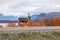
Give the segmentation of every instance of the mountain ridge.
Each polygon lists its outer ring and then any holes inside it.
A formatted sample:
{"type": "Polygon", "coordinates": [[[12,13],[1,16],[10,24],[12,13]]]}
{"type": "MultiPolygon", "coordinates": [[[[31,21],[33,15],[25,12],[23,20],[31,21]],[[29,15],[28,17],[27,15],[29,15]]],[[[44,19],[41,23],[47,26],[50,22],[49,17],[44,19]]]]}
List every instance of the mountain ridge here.
{"type": "Polygon", "coordinates": [[[37,15],[36,14],[31,16],[31,20],[33,21],[37,21],[38,17],[40,18],[44,18],[45,17],[50,20],[51,19],[54,17],[59,17],[60,19],[60,12],[52,12],[48,13],[41,13],[37,15]],[[35,18],[35,19],[34,20],[34,18],[35,18]]]}

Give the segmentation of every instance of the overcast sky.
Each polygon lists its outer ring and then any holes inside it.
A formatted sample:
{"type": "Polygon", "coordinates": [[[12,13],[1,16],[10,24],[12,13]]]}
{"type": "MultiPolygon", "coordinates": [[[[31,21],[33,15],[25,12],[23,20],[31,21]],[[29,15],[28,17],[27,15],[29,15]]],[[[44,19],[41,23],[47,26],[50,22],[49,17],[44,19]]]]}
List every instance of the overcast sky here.
{"type": "Polygon", "coordinates": [[[0,0],[0,13],[3,13],[5,15],[10,15],[19,16],[23,16],[24,14],[24,16],[28,14],[29,13],[34,14],[34,12],[40,13],[41,12],[47,12],[45,13],[50,12],[60,12],[60,0],[0,0]]]}

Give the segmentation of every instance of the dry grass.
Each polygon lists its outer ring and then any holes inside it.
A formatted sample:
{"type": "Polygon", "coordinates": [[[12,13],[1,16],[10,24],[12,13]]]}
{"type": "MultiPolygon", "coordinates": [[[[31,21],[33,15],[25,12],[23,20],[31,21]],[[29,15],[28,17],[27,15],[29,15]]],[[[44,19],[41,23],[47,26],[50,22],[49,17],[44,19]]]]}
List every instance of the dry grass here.
{"type": "Polygon", "coordinates": [[[60,40],[60,32],[55,32],[51,33],[31,33],[33,34],[27,33],[20,33],[14,34],[16,33],[11,34],[7,34],[7,33],[0,34],[0,40],[60,40]]]}

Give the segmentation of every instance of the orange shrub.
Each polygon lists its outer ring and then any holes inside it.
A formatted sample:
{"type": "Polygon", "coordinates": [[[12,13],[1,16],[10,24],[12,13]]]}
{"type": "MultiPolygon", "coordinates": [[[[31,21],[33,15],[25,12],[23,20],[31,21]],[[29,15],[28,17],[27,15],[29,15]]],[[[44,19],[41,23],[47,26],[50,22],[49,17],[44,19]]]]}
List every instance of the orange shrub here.
{"type": "Polygon", "coordinates": [[[60,18],[56,17],[55,16],[52,20],[53,25],[56,26],[60,26],[60,18]]]}
{"type": "Polygon", "coordinates": [[[8,23],[8,27],[16,27],[16,23],[8,23]]]}
{"type": "Polygon", "coordinates": [[[26,25],[29,26],[31,26],[31,22],[29,20],[26,25]]]}
{"type": "Polygon", "coordinates": [[[0,27],[3,27],[1,24],[0,27]]]}
{"type": "Polygon", "coordinates": [[[29,27],[34,26],[39,26],[39,24],[40,23],[36,22],[29,21],[28,23],[27,21],[27,26],[31,26],[29,27]]]}
{"type": "Polygon", "coordinates": [[[21,22],[20,21],[19,26],[24,27],[25,25],[25,23],[21,22]]]}

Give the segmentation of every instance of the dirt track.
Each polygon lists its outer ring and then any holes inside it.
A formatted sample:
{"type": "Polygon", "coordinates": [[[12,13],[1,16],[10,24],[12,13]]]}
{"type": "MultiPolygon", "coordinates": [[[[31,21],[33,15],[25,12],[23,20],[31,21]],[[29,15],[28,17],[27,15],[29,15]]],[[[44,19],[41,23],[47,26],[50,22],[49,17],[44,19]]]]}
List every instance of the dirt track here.
{"type": "Polygon", "coordinates": [[[0,28],[0,33],[4,32],[9,33],[16,32],[14,33],[25,32],[51,32],[56,31],[60,31],[60,27],[55,26],[57,27],[51,27],[47,26],[49,27],[12,27],[0,28]]]}

